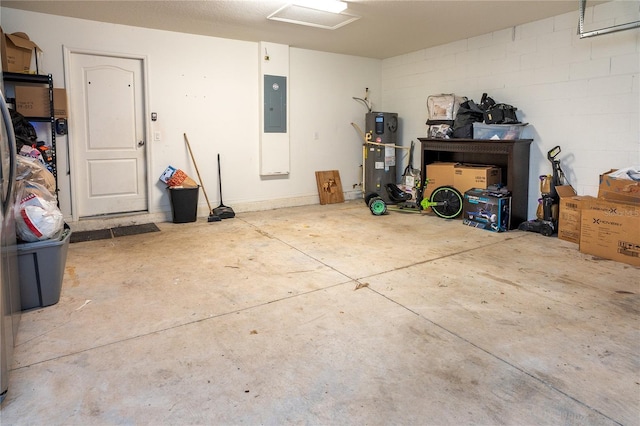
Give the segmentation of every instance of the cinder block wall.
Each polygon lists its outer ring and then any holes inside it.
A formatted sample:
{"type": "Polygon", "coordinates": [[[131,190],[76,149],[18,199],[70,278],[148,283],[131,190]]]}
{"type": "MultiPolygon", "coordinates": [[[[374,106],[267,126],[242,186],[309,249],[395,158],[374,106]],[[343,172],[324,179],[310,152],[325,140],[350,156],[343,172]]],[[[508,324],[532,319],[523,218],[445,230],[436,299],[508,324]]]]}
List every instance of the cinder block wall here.
{"type": "MultiPolygon", "coordinates": [[[[639,75],[640,28],[580,40],[577,33],[578,13],[574,12],[384,60],[382,73],[383,103],[387,111],[398,112],[401,119],[402,140],[407,141],[426,135],[427,99],[430,94],[455,93],[479,102],[484,91],[497,101],[517,106],[520,120],[530,123],[524,136],[532,138],[530,171],[529,212],[533,216],[539,194],[538,175],[551,173],[551,164],[546,158],[546,153],[556,145],[561,145],[561,165],[570,182],[580,195],[597,195],[599,174],[609,169],[640,165],[640,114],[639,75]]],[[[586,19],[595,21],[617,15],[609,8],[616,5],[606,4],[600,9],[587,9],[586,19]]]]}

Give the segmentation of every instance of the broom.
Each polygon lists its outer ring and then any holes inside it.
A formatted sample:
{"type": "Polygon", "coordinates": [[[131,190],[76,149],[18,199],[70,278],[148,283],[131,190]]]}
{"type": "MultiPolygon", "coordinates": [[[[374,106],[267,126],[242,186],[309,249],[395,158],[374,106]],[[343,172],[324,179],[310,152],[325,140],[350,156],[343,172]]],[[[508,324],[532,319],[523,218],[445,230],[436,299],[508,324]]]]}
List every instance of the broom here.
{"type": "Polygon", "coordinates": [[[235,217],[235,213],[232,208],[223,204],[222,195],[221,175],[220,160],[220,154],[217,155],[218,167],[219,186],[220,196],[220,205],[212,211],[222,219],[233,218],[235,217]]]}
{"type": "Polygon", "coordinates": [[[200,185],[202,188],[210,213],[208,217],[208,222],[214,222],[221,221],[221,217],[214,213],[212,209],[202,180],[193,154],[190,145],[187,135],[184,132],[184,138],[188,149],[197,174],[200,185]]]}

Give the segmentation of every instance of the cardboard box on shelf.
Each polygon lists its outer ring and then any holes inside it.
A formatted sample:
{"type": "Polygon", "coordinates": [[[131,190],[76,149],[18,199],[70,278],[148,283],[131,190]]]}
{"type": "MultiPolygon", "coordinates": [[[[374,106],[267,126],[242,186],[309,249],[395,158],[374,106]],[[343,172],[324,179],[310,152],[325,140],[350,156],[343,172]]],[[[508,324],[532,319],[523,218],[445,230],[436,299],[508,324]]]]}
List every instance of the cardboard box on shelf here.
{"type": "Polygon", "coordinates": [[[441,186],[454,186],[454,166],[459,163],[451,162],[435,162],[426,165],[426,177],[427,181],[424,188],[423,195],[423,199],[429,199],[434,190],[441,186]]]}
{"type": "Polygon", "coordinates": [[[630,179],[619,179],[609,176],[610,173],[616,171],[616,169],[612,169],[600,175],[600,181],[599,185],[598,198],[603,198],[608,200],[632,203],[640,203],[640,182],[634,181],[630,179]]]}
{"type": "Polygon", "coordinates": [[[495,232],[502,232],[507,231],[510,227],[510,218],[511,198],[510,194],[504,194],[483,189],[476,188],[468,190],[464,194],[463,209],[463,224],[470,226],[495,232]]]}
{"type": "Polygon", "coordinates": [[[67,94],[65,88],[54,88],[53,91],[54,115],[55,118],[68,118],[68,109],[67,94]]]}
{"type": "Polygon", "coordinates": [[[50,117],[50,109],[49,88],[46,87],[15,85],[16,111],[26,117],[50,117]]]}
{"type": "MultiPolygon", "coordinates": [[[[9,34],[4,33],[0,27],[0,32],[2,47],[2,69],[7,72],[28,73],[32,70],[32,62],[35,57],[41,50],[34,42],[30,40],[27,34],[20,32],[9,34]]],[[[37,67],[33,66],[33,70],[38,73],[37,67]]]]}
{"type": "Polygon", "coordinates": [[[636,266],[640,266],[640,204],[631,204],[597,199],[597,209],[592,205],[581,210],[581,228],[579,249],[581,253],[589,254],[599,257],[625,263],[636,266]]]}
{"type": "Polygon", "coordinates": [[[501,169],[495,166],[489,165],[459,164],[454,167],[454,175],[453,186],[462,194],[473,188],[486,189],[489,185],[501,183],[501,169]]]}

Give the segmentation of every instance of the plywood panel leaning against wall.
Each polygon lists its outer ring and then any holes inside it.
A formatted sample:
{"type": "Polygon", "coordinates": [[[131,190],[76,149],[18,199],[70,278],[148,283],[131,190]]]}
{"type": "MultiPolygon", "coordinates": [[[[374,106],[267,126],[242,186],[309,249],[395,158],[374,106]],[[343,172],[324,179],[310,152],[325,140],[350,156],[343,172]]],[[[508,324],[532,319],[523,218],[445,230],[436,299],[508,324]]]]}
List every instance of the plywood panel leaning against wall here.
{"type": "Polygon", "coordinates": [[[335,170],[330,171],[315,171],[319,196],[321,205],[327,204],[342,203],[344,202],[344,196],[339,171],[335,170]]]}

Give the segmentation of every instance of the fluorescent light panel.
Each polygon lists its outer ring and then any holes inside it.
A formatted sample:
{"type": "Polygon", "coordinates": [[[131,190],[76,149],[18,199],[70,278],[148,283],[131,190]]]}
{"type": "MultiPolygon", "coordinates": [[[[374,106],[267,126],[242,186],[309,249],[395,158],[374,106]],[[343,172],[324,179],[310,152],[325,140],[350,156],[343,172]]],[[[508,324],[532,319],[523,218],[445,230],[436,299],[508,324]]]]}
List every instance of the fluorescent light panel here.
{"type": "Polygon", "coordinates": [[[333,30],[341,27],[360,18],[359,16],[352,15],[345,13],[330,12],[318,9],[321,6],[327,6],[333,3],[340,3],[346,7],[346,3],[332,0],[299,0],[294,3],[287,4],[268,16],[268,19],[295,24],[333,30]],[[313,8],[310,3],[314,3],[313,8]],[[303,5],[297,3],[305,3],[303,5]]]}
{"type": "Polygon", "coordinates": [[[319,10],[332,13],[340,13],[347,9],[347,5],[344,1],[328,0],[297,0],[292,3],[298,6],[300,6],[319,10]]]}

